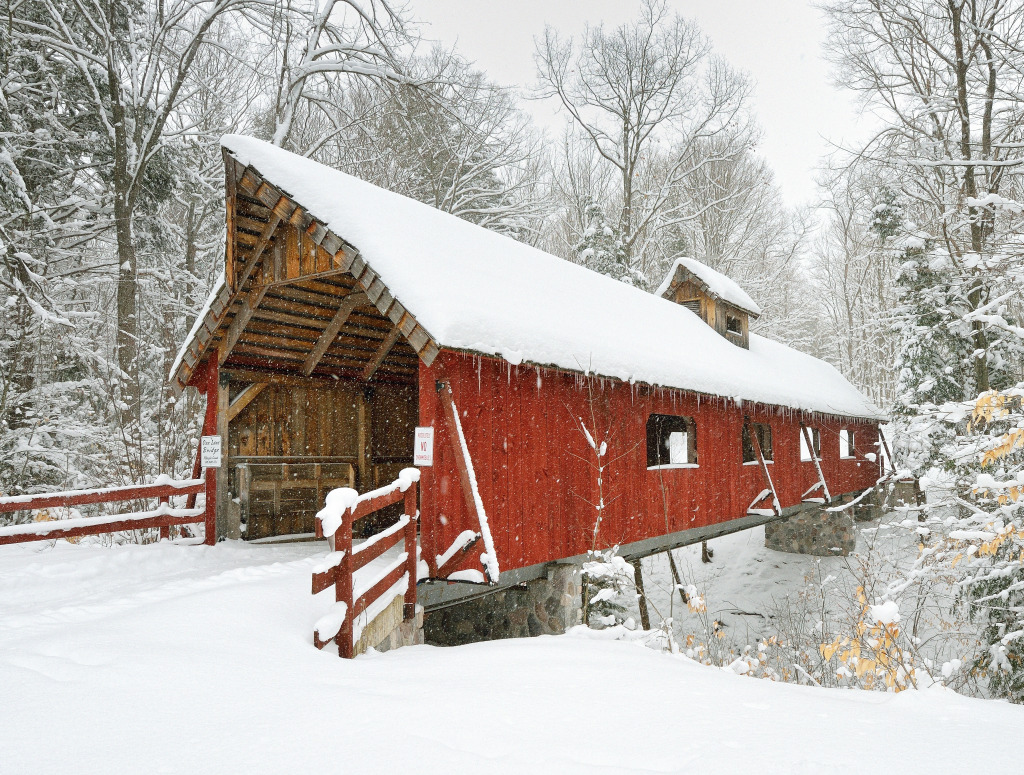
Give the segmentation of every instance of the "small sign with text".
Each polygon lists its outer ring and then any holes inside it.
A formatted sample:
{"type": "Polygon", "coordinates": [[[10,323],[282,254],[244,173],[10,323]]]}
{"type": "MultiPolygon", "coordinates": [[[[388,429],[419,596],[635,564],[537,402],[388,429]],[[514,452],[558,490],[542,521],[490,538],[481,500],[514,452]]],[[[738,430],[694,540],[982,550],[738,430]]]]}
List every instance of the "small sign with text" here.
{"type": "Polygon", "coordinates": [[[433,427],[416,427],[414,438],[414,465],[419,466],[433,466],[433,453],[434,431],[433,427]]]}
{"type": "Polygon", "coordinates": [[[214,436],[201,436],[201,468],[219,468],[221,464],[222,447],[221,438],[218,434],[214,436]]]}

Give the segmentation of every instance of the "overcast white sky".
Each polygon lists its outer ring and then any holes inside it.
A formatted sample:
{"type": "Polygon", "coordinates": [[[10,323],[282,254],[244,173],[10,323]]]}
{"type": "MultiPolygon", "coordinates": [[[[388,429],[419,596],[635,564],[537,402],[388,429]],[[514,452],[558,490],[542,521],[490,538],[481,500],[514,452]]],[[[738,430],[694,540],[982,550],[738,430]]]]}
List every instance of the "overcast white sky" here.
{"type": "MultiPolygon", "coordinates": [[[[852,98],[831,86],[829,67],[820,54],[825,29],[821,14],[806,0],[671,0],[671,5],[681,14],[697,21],[714,43],[715,50],[737,67],[746,71],[755,79],[755,111],[765,133],[759,151],[772,165],[788,205],[811,204],[815,200],[814,169],[821,156],[831,150],[829,143],[858,136],[856,108],[852,98]]],[[[523,87],[535,83],[534,42],[548,23],[565,34],[578,34],[587,21],[615,26],[636,17],[641,0],[517,0],[508,4],[483,0],[410,0],[412,14],[425,23],[424,36],[449,45],[457,42],[458,50],[499,83],[523,87]]],[[[551,126],[551,107],[525,103],[541,125],[551,126]]]]}

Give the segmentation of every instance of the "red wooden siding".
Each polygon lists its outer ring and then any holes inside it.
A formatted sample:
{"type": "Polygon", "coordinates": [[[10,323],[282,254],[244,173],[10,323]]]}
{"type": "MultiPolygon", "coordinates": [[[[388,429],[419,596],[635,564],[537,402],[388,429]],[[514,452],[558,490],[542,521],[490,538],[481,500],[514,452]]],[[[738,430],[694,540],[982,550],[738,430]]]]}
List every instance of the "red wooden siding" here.
{"type": "MultiPolygon", "coordinates": [[[[424,550],[435,553],[445,550],[461,531],[477,527],[467,513],[450,444],[434,387],[436,379],[450,379],[502,571],[584,553],[592,546],[597,488],[593,454],[573,418],[582,418],[593,433],[589,398],[592,394],[598,441],[608,440],[605,492],[606,510],[597,545],[601,548],[740,518],[765,484],[759,465],[742,463],[741,433],[744,415],[772,426],[774,462],[769,466],[782,506],[794,506],[817,479],[814,463],[799,461],[800,412],[711,398],[676,390],[658,389],[525,366],[515,366],[500,360],[443,351],[431,367],[420,366],[420,423],[435,427],[434,466],[422,469],[421,522],[424,550]],[[646,470],[646,422],[651,413],[688,416],[696,420],[698,468],[646,470]]],[[[863,460],[839,459],[839,429],[855,430],[858,455],[873,451],[878,428],[870,422],[803,415],[806,425],[820,429],[822,468],[832,495],[870,487],[878,479],[878,466],[863,460]]]]}

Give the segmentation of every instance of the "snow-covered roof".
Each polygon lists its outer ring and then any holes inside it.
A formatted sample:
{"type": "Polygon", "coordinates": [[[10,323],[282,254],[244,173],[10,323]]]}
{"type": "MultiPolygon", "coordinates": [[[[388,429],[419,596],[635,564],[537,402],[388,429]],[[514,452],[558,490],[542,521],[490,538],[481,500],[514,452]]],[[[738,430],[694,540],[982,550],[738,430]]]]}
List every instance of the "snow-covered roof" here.
{"type": "Polygon", "coordinates": [[[676,260],[661,285],[655,293],[659,296],[665,296],[675,282],[680,268],[685,269],[705,286],[709,294],[756,316],[761,315],[761,309],[745,291],[732,279],[695,259],[683,257],[676,260]]]}
{"type": "Polygon", "coordinates": [[[884,415],[831,365],[766,338],[751,334],[749,350],[734,346],[686,308],[323,165],[250,137],[227,135],[221,143],[240,163],[251,166],[267,181],[286,192],[339,237],[355,247],[393,295],[412,313],[438,346],[502,357],[515,364],[524,362],[720,396],[852,417],[880,418],[884,415]]]}

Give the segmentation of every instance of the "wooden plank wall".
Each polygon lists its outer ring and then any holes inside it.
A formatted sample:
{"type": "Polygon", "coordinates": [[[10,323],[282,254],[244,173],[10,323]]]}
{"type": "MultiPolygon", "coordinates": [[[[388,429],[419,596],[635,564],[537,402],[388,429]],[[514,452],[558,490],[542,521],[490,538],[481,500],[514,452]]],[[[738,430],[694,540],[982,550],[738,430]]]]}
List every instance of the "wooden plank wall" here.
{"type": "MultiPolygon", "coordinates": [[[[599,436],[608,435],[610,465],[605,475],[607,509],[598,545],[604,547],[739,518],[765,485],[759,465],[743,465],[741,442],[743,416],[772,425],[774,462],[769,466],[783,507],[796,504],[817,478],[813,463],[799,461],[799,414],[751,404],[740,410],[734,403],[674,390],[657,390],[610,380],[592,380],[599,436]],[[689,416],[696,420],[699,468],[646,470],[646,420],[653,413],[689,416]]],[[[510,364],[494,359],[442,351],[438,361],[450,379],[503,570],[580,554],[591,548],[597,492],[592,452],[572,417],[583,417],[590,426],[587,383],[576,375],[510,364]]],[[[443,552],[463,529],[475,529],[475,521],[467,515],[452,452],[434,389],[420,392],[420,421],[435,427],[434,467],[422,469],[421,528],[425,552],[443,552]]],[[[841,427],[855,428],[858,449],[870,451],[878,436],[870,423],[807,418],[809,426],[821,428],[822,467],[833,495],[869,487],[879,477],[877,464],[839,459],[838,432],[841,427]]],[[[432,386],[441,372],[421,365],[421,385],[432,386]]]]}
{"type": "Polygon", "coordinates": [[[749,313],[725,302],[719,301],[708,295],[694,283],[689,280],[678,285],[673,298],[676,303],[680,303],[694,299],[699,299],[701,307],[701,315],[705,321],[721,335],[732,341],[732,337],[727,334],[727,316],[731,315],[739,319],[741,328],[741,336],[733,343],[745,349],[749,349],[749,313]]]}
{"type": "Polygon", "coordinates": [[[322,505],[323,496],[333,487],[352,486],[364,492],[393,480],[401,468],[411,465],[413,430],[417,422],[417,388],[413,385],[380,385],[367,388],[364,383],[340,382],[337,386],[269,385],[234,418],[228,428],[229,474],[233,493],[243,499],[243,513],[248,519],[246,539],[313,531],[313,517],[322,505]],[[359,407],[365,400],[368,444],[361,466],[359,407]],[[245,475],[239,476],[238,464],[248,465],[245,475]]]}

